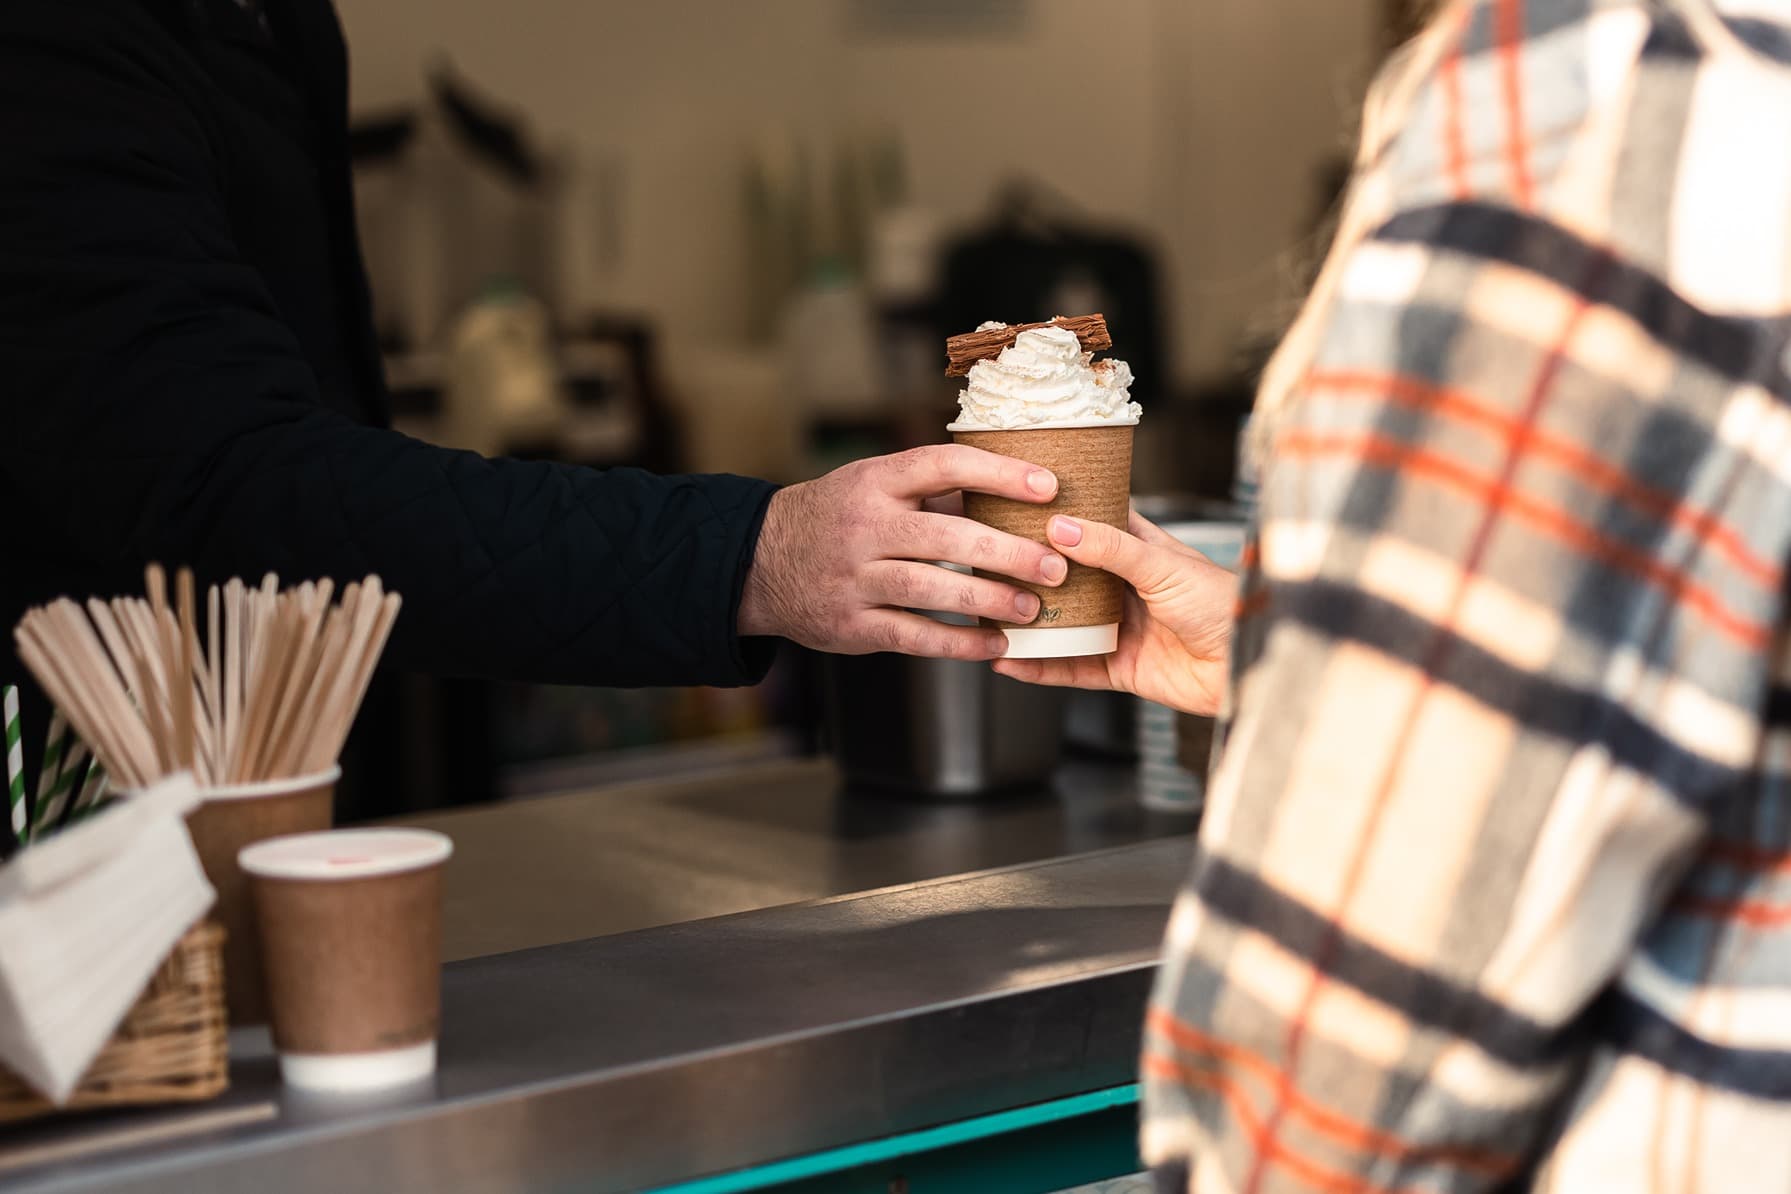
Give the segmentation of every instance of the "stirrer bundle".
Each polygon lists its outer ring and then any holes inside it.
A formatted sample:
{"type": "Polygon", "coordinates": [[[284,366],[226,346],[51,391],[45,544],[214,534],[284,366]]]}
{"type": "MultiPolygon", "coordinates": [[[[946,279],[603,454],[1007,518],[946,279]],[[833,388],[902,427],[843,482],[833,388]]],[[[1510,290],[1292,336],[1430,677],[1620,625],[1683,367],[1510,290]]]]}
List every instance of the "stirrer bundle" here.
{"type": "Polygon", "coordinates": [[[177,575],[174,605],[170,606],[164,570],[152,564],[146,572],[148,598],[90,599],[84,607],[65,598],[27,612],[15,632],[21,658],[68,720],[104,762],[117,788],[139,788],[175,771],[190,770],[204,787],[314,774],[336,762],[401,605],[399,595],[385,593],[377,576],[346,586],[336,606],[332,581],[308,582],[282,592],[271,573],[256,590],[235,579],[206,593],[206,630],[202,644],[193,576],[185,569],[177,575]]]}

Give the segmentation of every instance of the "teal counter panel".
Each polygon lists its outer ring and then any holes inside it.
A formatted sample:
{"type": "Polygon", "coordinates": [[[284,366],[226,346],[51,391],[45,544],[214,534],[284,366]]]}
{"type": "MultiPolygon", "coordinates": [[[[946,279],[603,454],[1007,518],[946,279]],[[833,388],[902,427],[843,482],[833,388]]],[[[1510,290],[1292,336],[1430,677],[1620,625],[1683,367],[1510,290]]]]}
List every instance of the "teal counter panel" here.
{"type": "Polygon", "coordinates": [[[651,1194],[967,1194],[1052,1194],[1071,1186],[1125,1176],[1141,1169],[1136,1146],[1137,1084],[1083,1094],[658,1189],[651,1194]]]}

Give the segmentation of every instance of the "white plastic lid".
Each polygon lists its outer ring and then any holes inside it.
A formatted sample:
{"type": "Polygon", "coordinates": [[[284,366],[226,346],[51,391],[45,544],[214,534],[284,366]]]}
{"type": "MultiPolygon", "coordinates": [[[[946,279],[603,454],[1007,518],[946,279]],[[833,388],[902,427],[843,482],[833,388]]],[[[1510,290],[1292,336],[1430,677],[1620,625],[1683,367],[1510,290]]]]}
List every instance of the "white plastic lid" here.
{"type": "Polygon", "coordinates": [[[452,840],[438,831],[415,829],[352,829],[306,833],[267,839],[244,848],[238,855],[238,864],[249,874],[267,878],[302,880],[350,880],[402,873],[441,864],[452,855],[452,840]]]}

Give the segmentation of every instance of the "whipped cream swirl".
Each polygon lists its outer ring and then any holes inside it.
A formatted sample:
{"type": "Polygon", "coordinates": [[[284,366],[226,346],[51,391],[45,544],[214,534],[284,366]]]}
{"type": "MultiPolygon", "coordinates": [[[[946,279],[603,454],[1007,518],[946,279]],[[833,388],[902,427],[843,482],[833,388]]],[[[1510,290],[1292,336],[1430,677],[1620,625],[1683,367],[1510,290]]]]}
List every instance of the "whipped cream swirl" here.
{"type": "Polygon", "coordinates": [[[1142,410],[1128,398],[1133,375],[1124,361],[1108,360],[1091,363],[1091,354],[1082,350],[1076,334],[1061,327],[1050,326],[1024,331],[994,360],[977,361],[969,372],[966,388],[960,393],[960,416],[949,431],[1004,430],[1047,427],[1137,424],[1142,410]]]}

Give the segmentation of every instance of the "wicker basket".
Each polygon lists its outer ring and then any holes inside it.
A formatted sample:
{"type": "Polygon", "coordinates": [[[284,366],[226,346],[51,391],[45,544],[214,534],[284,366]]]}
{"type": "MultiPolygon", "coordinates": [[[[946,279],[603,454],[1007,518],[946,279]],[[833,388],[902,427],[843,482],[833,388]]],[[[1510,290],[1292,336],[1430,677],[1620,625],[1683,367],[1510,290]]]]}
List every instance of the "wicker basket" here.
{"type": "Polygon", "coordinates": [[[223,993],[221,951],[224,931],[213,923],[202,922],[184,935],[88,1070],[67,1104],[58,1108],[0,1066],[0,1122],[34,1118],[65,1110],[209,1100],[226,1089],[228,1082],[227,1031],[223,993]]]}

